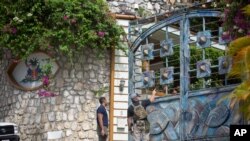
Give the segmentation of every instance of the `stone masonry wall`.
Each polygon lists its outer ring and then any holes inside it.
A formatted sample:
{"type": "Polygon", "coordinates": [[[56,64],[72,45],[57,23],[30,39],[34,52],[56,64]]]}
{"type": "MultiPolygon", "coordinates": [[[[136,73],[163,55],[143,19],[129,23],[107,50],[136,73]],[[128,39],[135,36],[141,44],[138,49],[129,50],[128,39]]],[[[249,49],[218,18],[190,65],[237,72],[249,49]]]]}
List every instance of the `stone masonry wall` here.
{"type": "MultiPolygon", "coordinates": [[[[95,52],[91,50],[86,50],[73,58],[73,65],[71,65],[69,60],[64,56],[60,56],[56,58],[60,66],[59,72],[58,72],[53,80],[51,88],[52,91],[60,96],[42,98],[38,96],[37,91],[21,91],[12,86],[8,80],[6,72],[10,63],[10,59],[6,58],[0,60],[0,122],[9,122],[16,123],[20,128],[21,141],[36,141],[47,140],[47,132],[56,131],[63,131],[62,137],[64,138],[59,141],[77,141],[81,140],[92,141],[97,141],[96,125],[97,127],[96,118],[96,109],[99,105],[98,97],[95,96],[91,90],[97,90],[104,86],[108,86],[110,82],[110,58],[109,51],[106,52],[105,59],[98,60],[95,56],[95,52]]],[[[109,92],[103,95],[109,99],[109,92]]],[[[52,56],[59,56],[55,54],[52,56]]]]}
{"type": "MultiPolygon", "coordinates": [[[[125,14],[132,15],[143,16],[141,17],[148,16],[154,14],[167,12],[168,11],[172,8],[169,0],[107,0],[108,3],[111,11],[113,13],[125,14]],[[141,15],[137,8],[141,7],[146,15],[141,15]],[[123,6],[123,10],[122,8],[123,6]]],[[[180,2],[180,0],[176,0],[176,2],[180,2]]]]}

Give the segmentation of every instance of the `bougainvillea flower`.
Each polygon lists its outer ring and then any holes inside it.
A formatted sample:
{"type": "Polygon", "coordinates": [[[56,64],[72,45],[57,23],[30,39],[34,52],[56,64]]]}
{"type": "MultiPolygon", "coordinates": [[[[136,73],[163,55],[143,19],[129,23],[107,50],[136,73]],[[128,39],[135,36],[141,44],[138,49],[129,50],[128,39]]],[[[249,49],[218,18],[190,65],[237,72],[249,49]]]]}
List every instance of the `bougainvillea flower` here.
{"type": "Polygon", "coordinates": [[[236,15],[234,19],[233,19],[237,27],[238,27],[244,30],[247,29],[248,29],[249,25],[249,24],[245,18],[245,17],[242,11],[240,10],[239,10],[236,15]]]}
{"type": "Polygon", "coordinates": [[[52,97],[56,96],[54,93],[46,90],[39,90],[38,93],[39,96],[42,97],[52,97]]]}
{"type": "Polygon", "coordinates": [[[96,34],[100,37],[104,37],[105,36],[105,32],[101,31],[100,31],[96,34]]]}
{"type": "Polygon", "coordinates": [[[16,28],[12,28],[11,31],[12,34],[16,34],[17,33],[17,29],[16,28]]]}
{"type": "Polygon", "coordinates": [[[65,20],[69,19],[68,18],[68,16],[66,15],[62,18],[65,20]]]}
{"type": "Polygon", "coordinates": [[[229,40],[231,37],[230,33],[228,32],[230,31],[226,31],[222,33],[221,38],[224,40],[229,40]]]}
{"type": "Polygon", "coordinates": [[[70,23],[71,21],[71,24],[75,24],[76,23],[76,19],[71,19],[70,23]]]}
{"type": "Polygon", "coordinates": [[[42,79],[43,84],[44,86],[48,86],[49,84],[49,77],[48,76],[44,76],[42,79]]]}

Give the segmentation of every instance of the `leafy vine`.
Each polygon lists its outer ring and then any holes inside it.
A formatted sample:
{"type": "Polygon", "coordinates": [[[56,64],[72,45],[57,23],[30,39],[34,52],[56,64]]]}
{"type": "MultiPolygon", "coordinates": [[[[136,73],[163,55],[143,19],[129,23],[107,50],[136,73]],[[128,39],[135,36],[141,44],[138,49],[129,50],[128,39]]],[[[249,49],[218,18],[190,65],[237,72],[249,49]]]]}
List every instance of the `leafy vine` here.
{"type": "Polygon", "coordinates": [[[104,0],[38,0],[34,1],[26,0],[0,0],[0,50],[6,48],[12,51],[15,56],[22,58],[26,57],[33,52],[37,50],[50,51],[55,51],[66,54],[68,57],[72,58],[74,53],[79,52],[79,50],[84,50],[84,48],[92,48],[97,50],[101,55],[103,50],[113,47],[122,48],[119,45],[121,35],[125,35],[123,29],[117,25],[115,20],[109,13],[109,9],[104,0]]]}

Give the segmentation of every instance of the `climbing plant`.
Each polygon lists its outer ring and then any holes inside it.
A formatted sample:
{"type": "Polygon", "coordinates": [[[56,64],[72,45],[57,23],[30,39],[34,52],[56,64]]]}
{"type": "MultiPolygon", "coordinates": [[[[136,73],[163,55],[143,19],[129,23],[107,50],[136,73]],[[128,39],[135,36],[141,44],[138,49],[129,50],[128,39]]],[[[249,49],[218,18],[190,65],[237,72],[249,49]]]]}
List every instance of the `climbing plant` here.
{"type": "Polygon", "coordinates": [[[234,76],[241,78],[242,82],[239,86],[237,86],[235,90],[229,95],[229,98],[238,100],[239,101],[243,101],[241,105],[240,104],[240,109],[244,114],[247,119],[250,119],[250,110],[249,112],[250,104],[250,38],[249,36],[245,36],[237,39],[231,42],[229,46],[229,56],[230,54],[233,58],[233,65],[231,70],[229,74],[229,77],[236,77],[234,76]]]}
{"type": "Polygon", "coordinates": [[[250,34],[250,29],[249,31],[250,23],[250,18],[243,13],[248,12],[250,11],[244,10],[244,8],[245,6],[250,3],[250,1],[248,0],[217,0],[218,6],[216,3],[217,7],[223,8],[223,13],[221,21],[222,21],[222,25],[224,29],[224,31],[228,31],[229,34],[224,35],[222,38],[230,38],[235,39],[239,37],[241,37],[247,34],[250,34]]]}
{"type": "MultiPolygon", "coordinates": [[[[226,20],[224,24],[228,26],[228,30],[230,28],[235,30],[235,26],[240,27],[242,30],[241,34],[236,33],[238,36],[233,37],[235,38],[229,45],[227,53],[233,58],[233,63],[232,68],[228,76],[231,77],[237,77],[241,78],[242,83],[238,86],[236,88],[227,98],[233,99],[241,102],[240,106],[240,110],[242,111],[245,116],[245,118],[250,119],[250,66],[250,43],[249,28],[250,22],[249,24],[250,14],[250,4],[246,4],[242,6],[242,1],[238,1],[239,2],[233,1],[232,0],[230,4],[234,2],[234,4],[239,7],[233,10],[240,12],[241,16],[237,17],[238,13],[236,13],[236,18],[235,16],[232,24],[232,20],[226,20]]],[[[225,9],[226,12],[233,14],[231,10],[225,9]]],[[[248,2],[250,1],[246,1],[244,2],[248,2]]]]}
{"type": "Polygon", "coordinates": [[[0,46],[1,50],[4,48],[11,50],[14,55],[24,59],[26,57],[31,53],[37,50],[42,50],[49,51],[54,50],[65,54],[71,57],[77,52],[86,48],[92,48],[98,50],[99,54],[104,50],[115,46],[119,49],[120,36],[124,34],[123,29],[117,25],[113,17],[109,13],[109,9],[104,0],[27,0],[0,0],[0,46]]]}

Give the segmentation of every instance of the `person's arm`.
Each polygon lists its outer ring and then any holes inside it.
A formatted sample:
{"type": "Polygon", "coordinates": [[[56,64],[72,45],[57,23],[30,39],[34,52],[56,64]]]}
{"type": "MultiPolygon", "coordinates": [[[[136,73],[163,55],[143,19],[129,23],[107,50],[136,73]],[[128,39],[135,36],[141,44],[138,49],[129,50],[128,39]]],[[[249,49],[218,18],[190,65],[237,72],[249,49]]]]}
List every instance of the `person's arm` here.
{"type": "Polygon", "coordinates": [[[101,113],[99,113],[97,114],[98,118],[98,122],[101,129],[101,133],[103,137],[105,133],[104,131],[103,120],[103,114],[101,113]]]}
{"type": "Polygon", "coordinates": [[[152,94],[150,98],[149,97],[150,102],[154,102],[155,100],[156,90],[155,88],[152,92],[152,94]]]}
{"type": "Polygon", "coordinates": [[[133,121],[132,117],[128,117],[127,119],[128,127],[129,131],[132,131],[132,125],[133,127],[132,123],[133,123],[132,119],[133,121]]]}
{"type": "Polygon", "coordinates": [[[130,105],[127,111],[127,118],[128,130],[131,131],[132,131],[133,121],[133,113],[134,115],[132,107],[130,105]]]}

